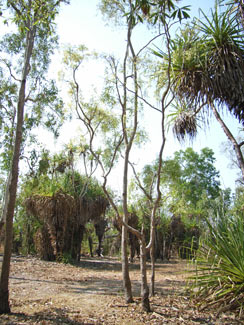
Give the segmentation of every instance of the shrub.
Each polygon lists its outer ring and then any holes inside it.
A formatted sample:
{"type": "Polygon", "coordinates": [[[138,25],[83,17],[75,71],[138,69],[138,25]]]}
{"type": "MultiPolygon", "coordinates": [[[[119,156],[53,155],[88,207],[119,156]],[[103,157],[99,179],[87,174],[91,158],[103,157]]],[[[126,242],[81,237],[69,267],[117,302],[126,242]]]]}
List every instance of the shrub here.
{"type": "Polygon", "coordinates": [[[244,220],[239,216],[232,217],[224,216],[213,226],[209,221],[207,224],[209,231],[207,236],[202,242],[198,251],[195,263],[196,267],[194,275],[191,278],[193,281],[191,289],[194,294],[201,304],[203,309],[208,306],[218,306],[219,312],[236,309],[241,313],[244,305],[244,220]]]}

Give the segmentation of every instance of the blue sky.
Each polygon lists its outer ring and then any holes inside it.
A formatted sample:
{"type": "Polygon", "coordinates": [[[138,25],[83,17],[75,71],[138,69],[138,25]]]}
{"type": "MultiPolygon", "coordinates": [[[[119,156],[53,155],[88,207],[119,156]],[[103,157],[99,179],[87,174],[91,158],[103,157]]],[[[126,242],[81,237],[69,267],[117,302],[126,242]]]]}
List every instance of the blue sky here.
{"type": "MultiPolygon", "coordinates": [[[[98,0],[83,1],[79,0],[71,0],[71,4],[63,7],[57,21],[57,28],[61,44],[69,44],[74,45],[85,44],[90,50],[94,50],[101,52],[111,53],[119,57],[124,51],[125,45],[125,34],[123,30],[119,30],[112,26],[106,26],[105,22],[97,9],[98,0]]],[[[202,147],[209,147],[214,150],[216,159],[216,168],[221,172],[221,181],[223,186],[234,188],[236,176],[236,172],[229,168],[230,161],[222,151],[221,147],[221,143],[226,141],[226,137],[217,122],[211,119],[208,128],[199,132],[197,139],[192,143],[188,143],[181,145],[173,137],[171,132],[167,137],[165,152],[165,156],[171,156],[177,150],[192,146],[194,150],[199,152],[202,147]]],[[[146,157],[145,162],[149,162],[155,159],[159,144],[160,132],[160,128],[157,124],[158,118],[158,113],[145,113],[145,124],[151,140],[141,151],[139,155],[142,161],[141,157],[146,157]]],[[[102,67],[96,66],[92,67],[88,65],[84,71],[84,85],[99,84],[102,80],[102,67]]],[[[214,4],[214,0],[206,0],[203,2],[191,0],[183,0],[182,5],[192,5],[192,15],[198,15],[199,4],[207,15],[214,4]]],[[[72,133],[70,125],[65,128],[59,141],[62,144],[67,143],[69,137],[72,133]]],[[[228,117],[228,124],[232,130],[233,134],[237,134],[239,125],[235,120],[228,117]]],[[[56,63],[61,59],[61,50],[59,54],[55,59],[56,63]]],[[[56,73],[60,66],[56,64],[52,70],[56,73]]],[[[140,36],[140,41],[144,41],[144,31],[140,36]]],[[[73,126],[72,130],[76,130],[73,126]]]]}

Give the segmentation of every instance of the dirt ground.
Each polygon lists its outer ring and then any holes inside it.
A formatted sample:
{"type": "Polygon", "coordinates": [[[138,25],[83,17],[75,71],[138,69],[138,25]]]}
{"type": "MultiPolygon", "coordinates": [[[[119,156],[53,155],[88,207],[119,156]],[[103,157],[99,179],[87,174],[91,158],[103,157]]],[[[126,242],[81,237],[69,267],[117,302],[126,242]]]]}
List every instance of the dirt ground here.
{"type": "Polygon", "coordinates": [[[237,320],[234,314],[223,314],[217,317],[214,310],[199,312],[189,298],[185,292],[185,277],[186,263],[176,260],[166,263],[156,263],[156,297],[150,298],[152,313],[142,312],[140,306],[140,273],[138,261],[130,265],[130,271],[134,296],[134,304],[125,304],[123,297],[121,267],[120,262],[113,258],[83,258],[78,265],[68,265],[51,262],[45,262],[33,257],[13,256],[11,265],[10,288],[11,309],[12,313],[8,315],[0,315],[0,324],[16,325],[29,324],[47,325],[52,324],[127,324],[227,324],[244,324],[241,320],[237,320]]]}

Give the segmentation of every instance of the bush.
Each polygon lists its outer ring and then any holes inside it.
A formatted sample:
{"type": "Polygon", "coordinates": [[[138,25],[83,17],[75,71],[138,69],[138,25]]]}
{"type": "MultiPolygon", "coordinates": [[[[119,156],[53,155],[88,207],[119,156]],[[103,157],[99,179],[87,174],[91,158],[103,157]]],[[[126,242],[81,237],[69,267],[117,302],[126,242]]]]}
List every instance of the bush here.
{"type": "Polygon", "coordinates": [[[198,251],[196,261],[196,269],[194,274],[191,278],[193,283],[191,288],[203,307],[202,308],[215,305],[219,308],[219,312],[236,309],[241,313],[244,305],[244,220],[239,216],[231,217],[225,216],[220,219],[215,226],[207,222],[209,232],[207,236],[202,242],[198,251]]]}

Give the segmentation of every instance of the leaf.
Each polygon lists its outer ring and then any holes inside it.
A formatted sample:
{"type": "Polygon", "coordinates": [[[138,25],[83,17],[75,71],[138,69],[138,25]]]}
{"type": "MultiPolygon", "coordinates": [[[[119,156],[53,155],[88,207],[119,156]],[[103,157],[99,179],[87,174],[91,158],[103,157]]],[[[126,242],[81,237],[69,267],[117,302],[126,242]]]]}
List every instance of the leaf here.
{"type": "Polygon", "coordinates": [[[177,16],[180,21],[182,20],[182,15],[181,10],[178,10],[178,12],[177,16]]]}
{"type": "Polygon", "coordinates": [[[185,19],[191,18],[190,17],[190,15],[185,11],[183,11],[183,15],[185,19]]]}

